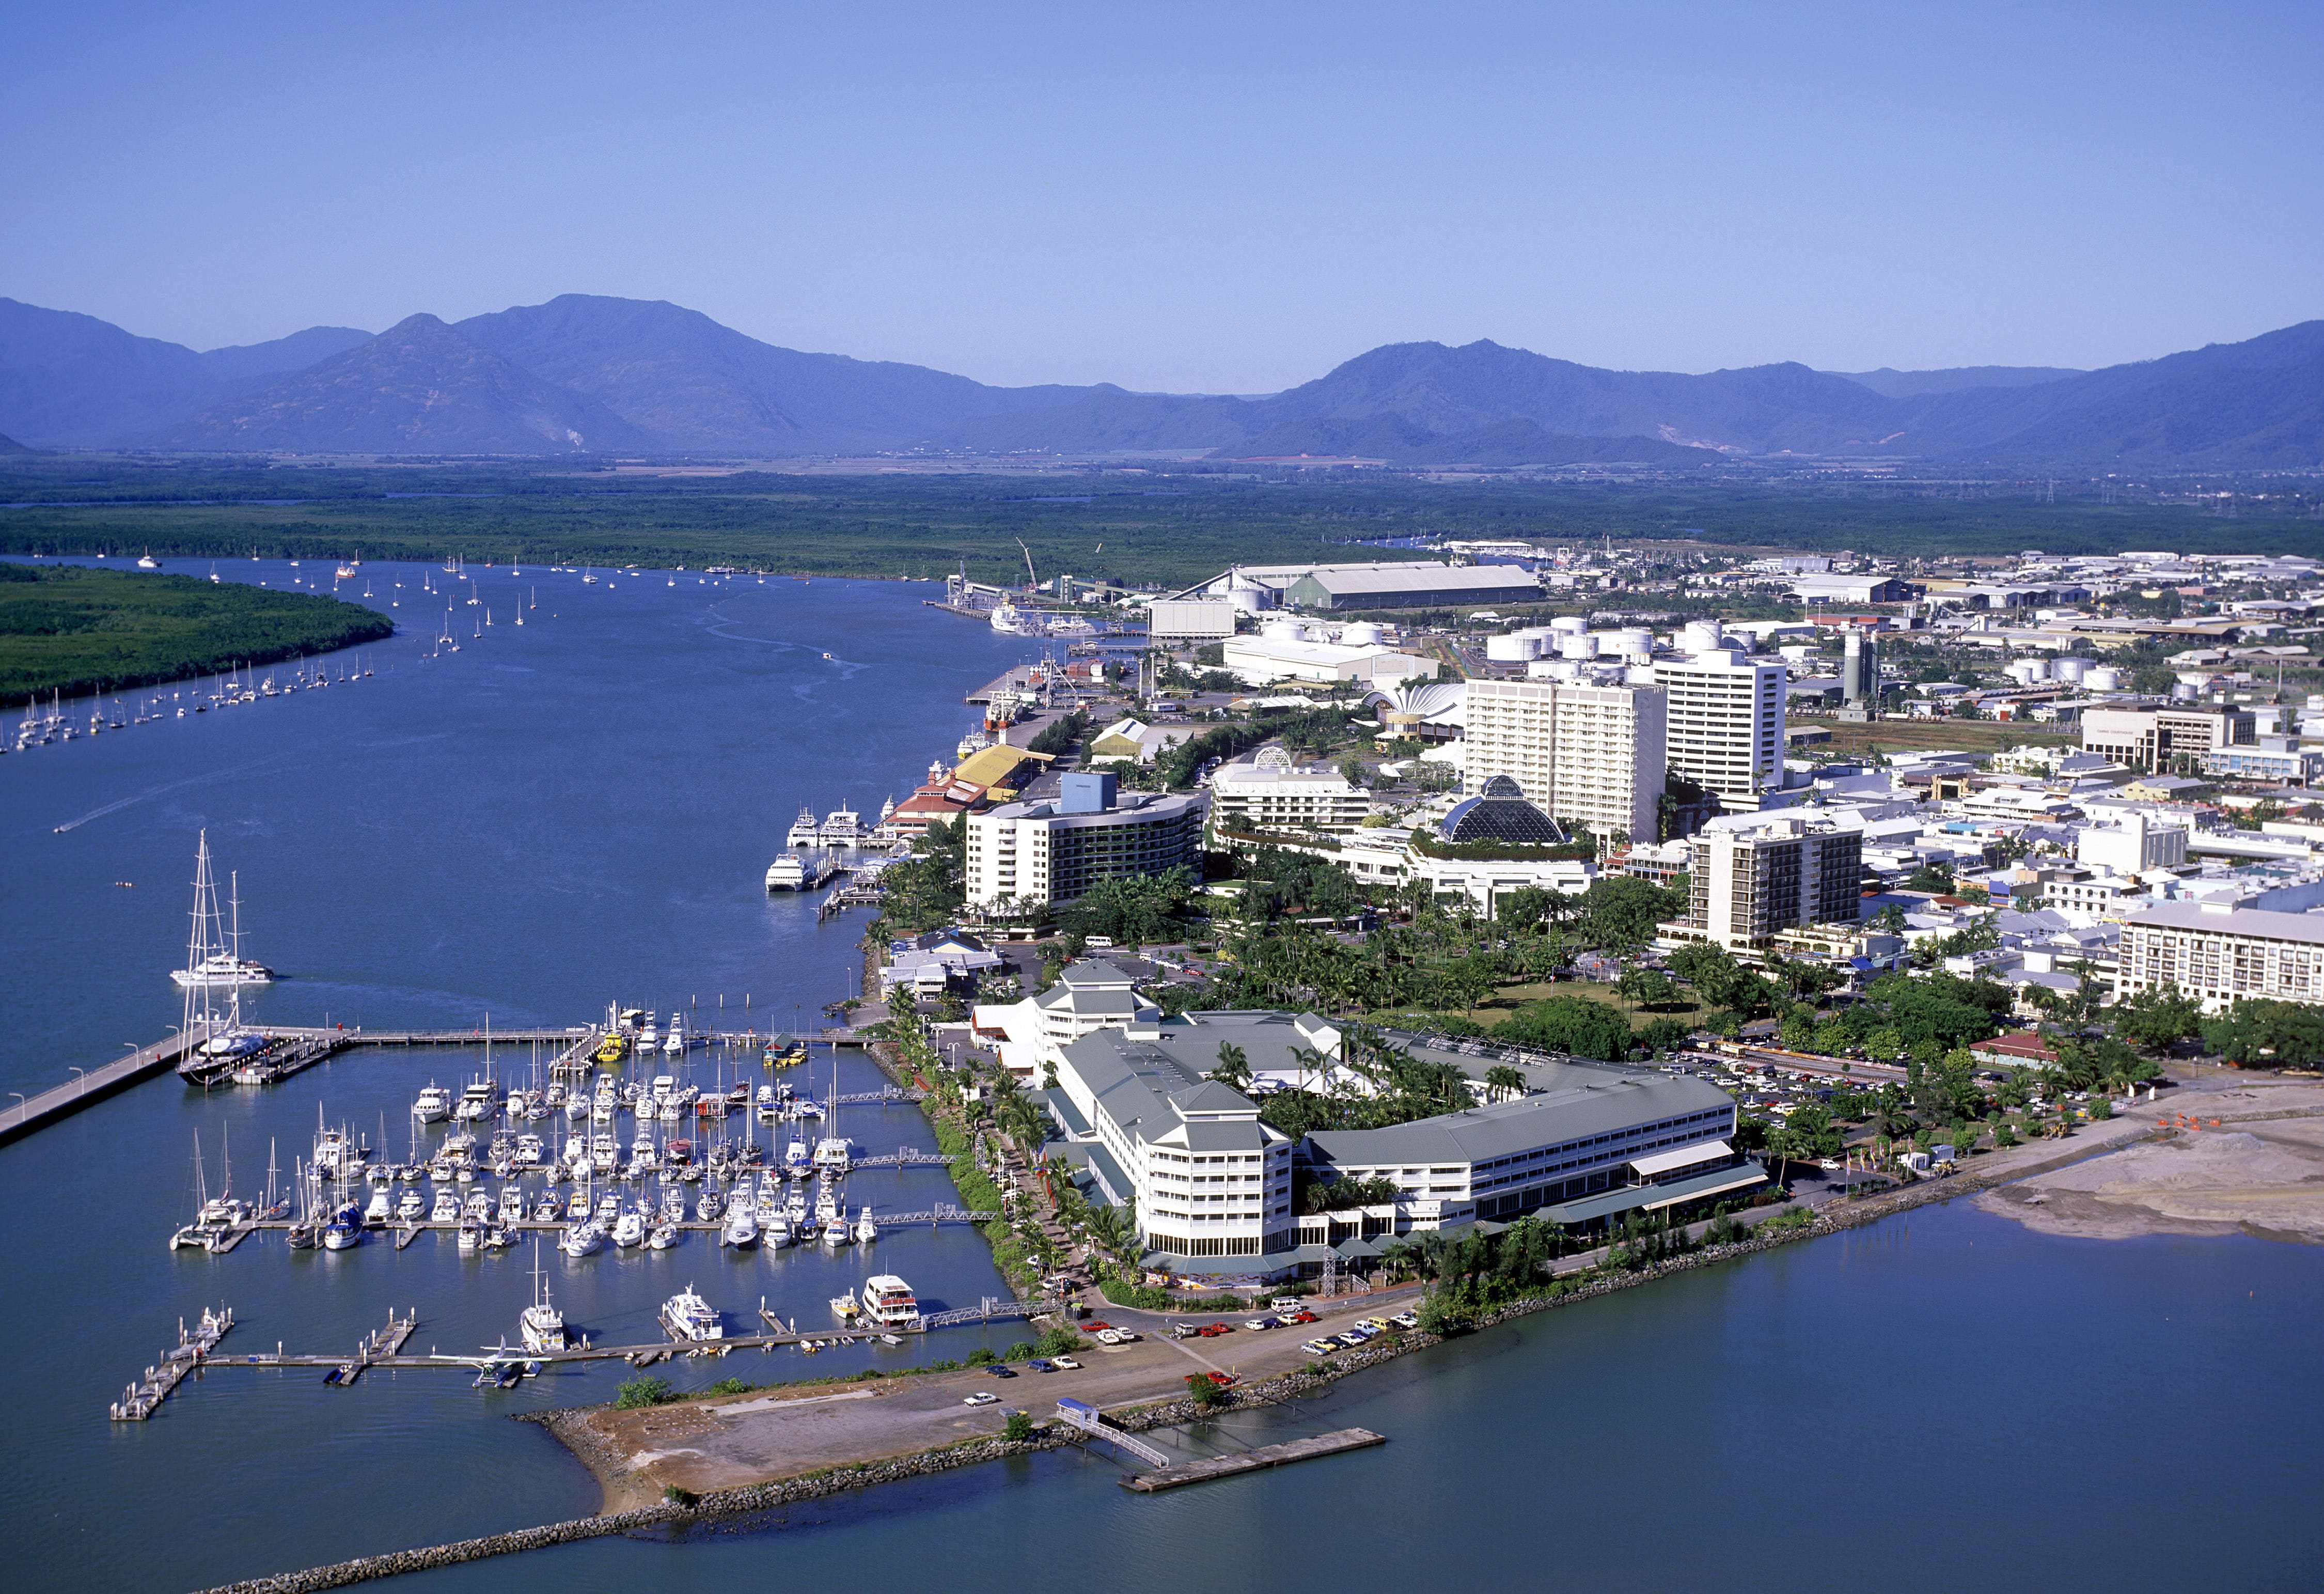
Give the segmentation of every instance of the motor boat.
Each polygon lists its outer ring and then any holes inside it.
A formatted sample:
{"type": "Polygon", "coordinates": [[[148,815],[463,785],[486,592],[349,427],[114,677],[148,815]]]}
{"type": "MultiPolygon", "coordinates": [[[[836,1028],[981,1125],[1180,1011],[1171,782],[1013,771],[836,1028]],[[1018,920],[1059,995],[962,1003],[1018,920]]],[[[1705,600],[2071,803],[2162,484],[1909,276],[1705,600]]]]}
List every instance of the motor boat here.
{"type": "Polygon", "coordinates": [[[666,1221],[655,1224],[650,1230],[647,1239],[648,1249],[661,1250],[673,1248],[678,1242],[678,1230],[675,1224],[666,1221]]]}
{"type": "Polygon", "coordinates": [[[867,1205],[860,1210],[858,1218],[854,1225],[854,1237],[859,1244],[869,1244],[878,1240],[880,1230],[867,1205]]]}
{"type": "Polygon", "coordinates": [[[445,1120],[450,1117],[453,1110],[453,1099],[448,1090],[431,1082],[418,1093],[412,1110],[413,1116],[421,1123],[432,1123],[445,1120]]]}
{"type": "Polygon", "coordinates": [[[868,1278],[863,1285],[862,1311],[868,1322],[881,1329],[917,1327],[920,1315],[912,1289],[899,1276],[878,1275],[868,1278]]]}
{"type": "Polygon", "coordinates": [[[602,1248],[605,1237],[604,1229],[592,1218],[571,1226],[560,1239],[558,1248],[567,1255],[577,1258],[591,1256],[602,1248]]]}
{"type": "Polygon", "coordinates": [[[690,1286],[671,1297],[661,1309],[660,1320],[666,1331],[679,1342],[701,1342],[720,1341],[724,1335],[719,1313],[690,1286]]]}
{"type": "Polygon", "coordinates": [[[721,1246],[747,1249],[757,1242],[759,1231],[755,1218],[748,1208],[739,1202],[731,1208],[721,1233],[721,1246]]]}
{"type": "Polygon", "coordinates": [[[719,1219],[724,1204],[716,1192],[706,1188],[697,1198],[695,1206],[696,1220],[702,1222],[715,1222],[719,1219]]]}
{"type": "Polygon", "coordinates": [[[461,1215],[460,1201],[455,1192],[448,1188],[439,1188],[436,1193],[429,1219],[430,1222],[444,1223],[456,1222],[461,1215]]]}

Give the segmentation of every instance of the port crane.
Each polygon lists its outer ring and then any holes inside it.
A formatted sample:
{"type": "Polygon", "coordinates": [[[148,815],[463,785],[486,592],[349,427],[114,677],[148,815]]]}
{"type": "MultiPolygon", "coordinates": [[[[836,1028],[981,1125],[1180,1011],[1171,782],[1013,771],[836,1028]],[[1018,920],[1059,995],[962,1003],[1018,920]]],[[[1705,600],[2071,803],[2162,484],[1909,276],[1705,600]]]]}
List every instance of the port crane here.
{"type": "Polygon", "coordinates": [[[1025,557],[1028,572],[1027,590],[1030,592],[1038,590],[1038,577],[1033,560],[1028,548],[1020,537],[1017,539],[1025,557]]]}

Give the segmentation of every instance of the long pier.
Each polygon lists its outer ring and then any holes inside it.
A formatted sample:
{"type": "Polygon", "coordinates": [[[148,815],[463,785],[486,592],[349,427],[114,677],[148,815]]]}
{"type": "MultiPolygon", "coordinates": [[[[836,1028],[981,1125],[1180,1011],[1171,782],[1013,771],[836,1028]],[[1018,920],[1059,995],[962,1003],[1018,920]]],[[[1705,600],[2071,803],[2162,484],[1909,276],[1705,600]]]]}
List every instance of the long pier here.
{"type": "Polygon", "coordinates": [[[231,1309],[222,1305],[216,1313],[205,1308],[198,1323],[189,1331],[180,1318],[179,1345],[164,1353],[159,1366],[148,1366],[142,1381],[127,1386],[122,1399],[112,1404],[109,1413],[112,1421],[146,1421],[192,1370],[210,1363],[210,1353],[235,1324],[231,1309]]]}
{"type": "Polygon", "coordinates": [[[0,1144],[66,1117],[139,1081],[175,1066],[189,1043],[184,1035],[176,1035],[141,1048],[114,1063],[80,1072],[70,1083],[19,1101],[0,1115],[0,1144]]]}

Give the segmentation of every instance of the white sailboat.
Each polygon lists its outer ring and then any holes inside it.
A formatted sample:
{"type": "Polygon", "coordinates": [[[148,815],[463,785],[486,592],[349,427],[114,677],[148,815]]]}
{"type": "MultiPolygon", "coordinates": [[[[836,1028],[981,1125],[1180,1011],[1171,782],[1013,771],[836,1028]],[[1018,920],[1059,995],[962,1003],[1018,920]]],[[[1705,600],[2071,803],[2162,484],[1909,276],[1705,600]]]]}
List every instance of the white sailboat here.
{"type": "Polygon", "coordinates": [[[271,982],[275,976],[268,967],[241,956],[238,916],[238,874],[230,876],[230,921],[219,911],[205,829],[198,837],[194,930],[187,967],[171,972],[172,979],[182,987],[261,984],[271,982]]]}

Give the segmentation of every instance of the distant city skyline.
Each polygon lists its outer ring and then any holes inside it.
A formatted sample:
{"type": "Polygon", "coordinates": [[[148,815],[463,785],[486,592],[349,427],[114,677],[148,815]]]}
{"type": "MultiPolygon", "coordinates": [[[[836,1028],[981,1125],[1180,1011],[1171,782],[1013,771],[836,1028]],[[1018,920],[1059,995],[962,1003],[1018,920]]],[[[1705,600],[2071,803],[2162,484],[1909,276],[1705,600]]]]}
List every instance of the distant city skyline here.
{"type": "Polygon", "coordinates": [[[1674,5],[1646,17],[1523,6],[1167,7],[1113,17],[1058,6],[892,7],[830,15],[712,5],[674,18],[530,6],[327,14],[281,5],[190,12],[115,5],[18,14],[0,71],[0,124],[16,157],[0,173],[0,293],[199,348],[268,340],[314,324],[383,328],[419,309],[454,319],[576,291],[673,300],[774,345],[936,366],[995,383],[1115,382],[1136,390],[1259,393],[1298,383],[1383,342],[1485,339],[1597,366],[1695,372],[1793,359],[1831,371],[2014,364],[2090,368],[2249,336],[2324,314],[2313,266],[2324,237],[2313,152],[2324,145],[2324,100],[2306,79],[2324,26],[2312,7],[2256,4],[2205,9],[1674,5]]]}

